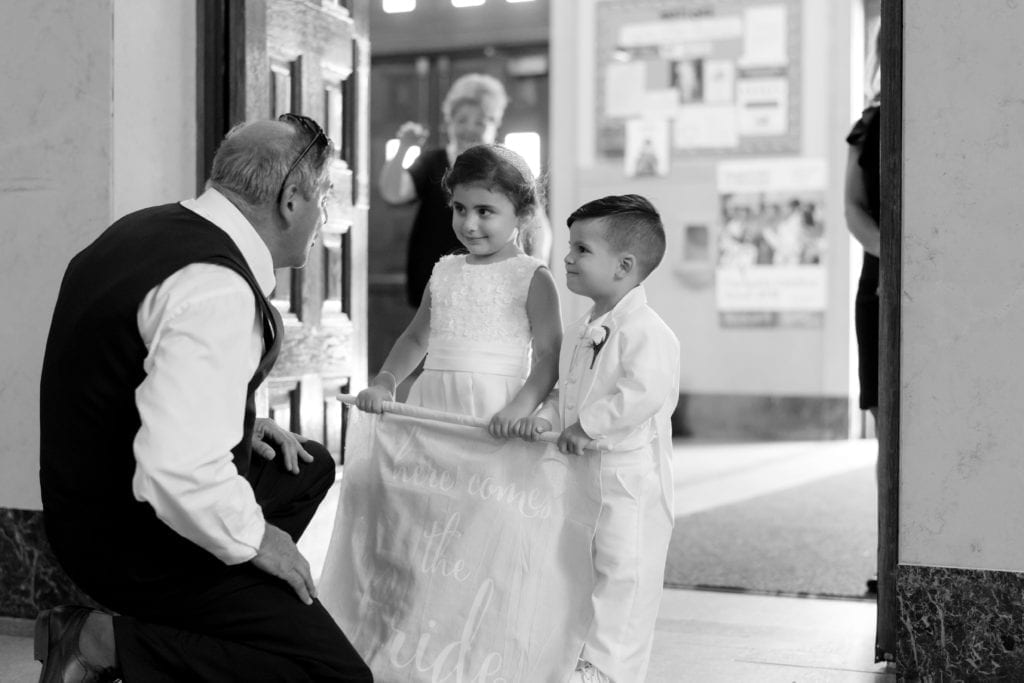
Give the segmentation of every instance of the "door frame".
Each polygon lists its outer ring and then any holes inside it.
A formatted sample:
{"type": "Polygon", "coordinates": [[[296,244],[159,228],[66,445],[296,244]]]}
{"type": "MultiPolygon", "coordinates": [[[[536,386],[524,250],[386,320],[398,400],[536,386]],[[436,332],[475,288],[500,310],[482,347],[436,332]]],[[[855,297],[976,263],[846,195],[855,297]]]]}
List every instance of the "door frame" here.
{"type": "Polygon", "coordinates": [[[197,91],[196,114],[196,193],[201,193],[211,165],[217,142],[227,132],[227,72],[220,67],[227,62],[228,40],[227,32],[228,0],[209,0],[197,3],[196,14],[197,42],[196,67],[197,91]]]}
{"type": "MultiPolygon", "coordinates": [[[[197,42],[196,69],[197,100],[196,107],[197,139],[196,152],[196,189],[198,195],[204,188],[217,146],[234,124],[246,120],[245,111],[234,111],[230,108],[245,99],[231,96],[233,84],[245,83],[245,40],[235,37],[245,33],[246,0],[204,0],[196,5],[197,42]]],[[[256,0],[262,10],[262,0],[256,0]]]]}
{"type": "Polygon", "coordinates": [[[901,292],[902,188],[903,0],[883,0],[881,10],[881,114],[880,161],[881,197],[880,222],[881,231],[880,268],[880,356],[878,498],[878,582],[875,661],[896,662],[899,620],[897,594],[899,525],[901,292]]]}

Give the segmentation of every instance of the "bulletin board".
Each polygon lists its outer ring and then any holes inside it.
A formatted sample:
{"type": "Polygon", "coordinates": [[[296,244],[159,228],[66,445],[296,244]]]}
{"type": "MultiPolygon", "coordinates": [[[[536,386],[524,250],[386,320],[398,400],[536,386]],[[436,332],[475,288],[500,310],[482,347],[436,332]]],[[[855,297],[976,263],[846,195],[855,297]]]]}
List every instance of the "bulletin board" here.
{"type": "Polygon", "coordinates": [[[662,168],[667,160],[695,156],[723,157],[800,153],[801,76],[800,72],[801,0],[601,0],[597,5],[596,149],[599,156],[627,158],[627,175],[634,175],[659,166],[641,160],[650,157],[649,148],[659,146],[662,168]],[[629,171],[632,156],[638,159],[629,171]]]}

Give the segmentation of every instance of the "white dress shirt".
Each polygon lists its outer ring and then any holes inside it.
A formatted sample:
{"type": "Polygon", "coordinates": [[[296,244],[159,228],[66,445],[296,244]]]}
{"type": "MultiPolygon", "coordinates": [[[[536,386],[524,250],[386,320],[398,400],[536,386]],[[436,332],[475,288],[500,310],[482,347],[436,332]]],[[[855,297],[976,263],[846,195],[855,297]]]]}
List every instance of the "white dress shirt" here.
{"type": "MultiPolygon", "coordinates": [[[[142,425],[133,442],[136,465],[132,489],[136,499],[150,503],[162,522],[228,564],[239,564],[255,557],[266,527],[263,515],[249,483],[237,472],[230,449],[241,440],[247,386],[255,372],[263,352],[262,327],[251,288],[239,274],[221,265],[198,263],[183,267],[147,293],[138,310],[137,324],[148,351],[144,364],[146,376],[135,392],[142,425]]],[[[250,223],[224,195],[212,189],[181,205],[214,223],[227,233],[241,252],[265,295],[271,293],[275,282],[271,253],[250,223]]]]}

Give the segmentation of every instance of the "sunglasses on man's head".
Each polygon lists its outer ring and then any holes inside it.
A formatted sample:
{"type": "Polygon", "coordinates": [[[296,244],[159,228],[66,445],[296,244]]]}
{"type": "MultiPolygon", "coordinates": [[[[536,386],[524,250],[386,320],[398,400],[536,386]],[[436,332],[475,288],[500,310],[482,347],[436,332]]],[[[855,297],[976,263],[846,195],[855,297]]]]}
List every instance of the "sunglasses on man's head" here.
{"type": "Polygon", "coordinates": [[[278,194],[277,201],[281,200],[288,177],[309,152],[318,142],[322,143],[321,154],[331,145],[330,139],[316,121],[306,116],[292,113],[286,113],[279,116],[277,120],[294,125],[312,136],[310,140],[297,157],[290,165],[284,177],[278,194]]]}

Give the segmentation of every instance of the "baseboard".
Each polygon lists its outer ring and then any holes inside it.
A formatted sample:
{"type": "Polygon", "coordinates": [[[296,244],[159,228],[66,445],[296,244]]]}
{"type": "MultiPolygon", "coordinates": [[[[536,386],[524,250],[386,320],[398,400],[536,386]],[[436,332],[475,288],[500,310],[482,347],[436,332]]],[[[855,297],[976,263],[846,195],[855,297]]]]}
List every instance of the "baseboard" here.
{"type": "Polygon", "coordinates": [[[673,437],[706,440],[769,441],[846,439],[850,435],[849,398],[824,396],[776,396],[698,393],[681,393],[679,403],[673,417],[673,437]]]}

